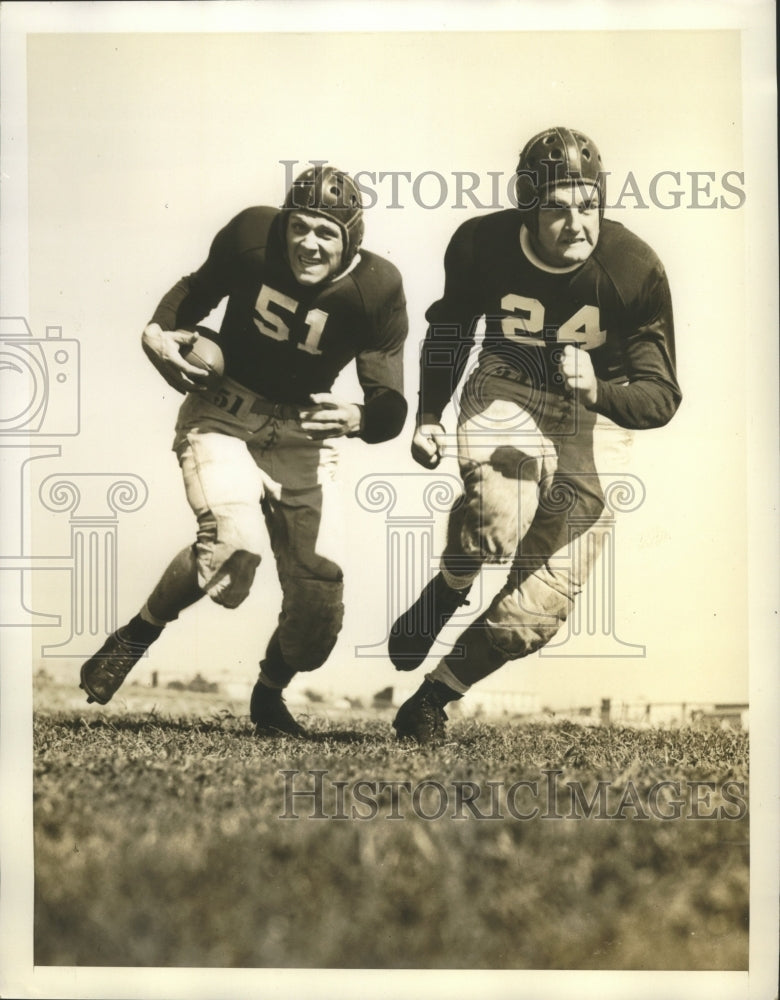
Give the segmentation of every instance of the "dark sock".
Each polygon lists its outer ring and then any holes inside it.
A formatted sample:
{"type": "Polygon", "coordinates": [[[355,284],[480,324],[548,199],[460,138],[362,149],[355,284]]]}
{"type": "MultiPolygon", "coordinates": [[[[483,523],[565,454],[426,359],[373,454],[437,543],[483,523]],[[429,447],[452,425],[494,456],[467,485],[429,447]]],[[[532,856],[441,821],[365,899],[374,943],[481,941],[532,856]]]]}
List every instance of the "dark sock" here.
{"type": "Polygon", "coordinates": [[[262,672],[269,680],[283,688],[287,687],[297,672],[286,663],[283,657],[277,629],[269,641],[265,656],[260,665],[262,672]]]}
{"type": "Polygon", "coordinates": [[[267,702],[274,701],[283,701],[283,690],[269,687],[269,686],[261,683],[259,686],[259,690],[262,694],[263,700],[267,702]]]}
{"type": "Polygon", "coordinates": [[[122,638],[131,643],[139,645],[148,646],[158,638],[163,631],[163,627],[157,626],[144,620],[140,615],[135,615],[123,628],[119,630],[122,638]]]}
{"type": "Polygon", "coordinates": [[[425,681],[430,687],[435,698],[441,707],[452,701],[460,700],[463,696],[439,680],[425,681]]]}

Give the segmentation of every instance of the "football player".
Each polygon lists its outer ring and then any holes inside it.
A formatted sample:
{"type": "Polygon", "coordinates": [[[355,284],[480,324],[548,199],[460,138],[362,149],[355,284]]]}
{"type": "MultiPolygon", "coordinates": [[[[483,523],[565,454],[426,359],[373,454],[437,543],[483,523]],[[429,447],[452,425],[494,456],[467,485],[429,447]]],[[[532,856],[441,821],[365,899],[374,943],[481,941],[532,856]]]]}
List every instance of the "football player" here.
{"type": "Polygon", "coordinates": [[[250,713],[258,732],[305,733],[285,705],[282,693],[297,672],[318,669],[331,653],[343,621],[343,576],[322,529],[323,487],[334,478],[335,437],[358,437],[371,445],[399,435],[407,412],[402,383],[402,351],[408,328],[402,280],[393,264],[361,248],[365,221],[359,191],[350,176],[330,166],[314,166],[295,179],[281,209],[254,206],[238,214],[215,237],[204,265],[175,284],[163,297],[142,336],[143,350],[163,378],[186,396],[178,416],[174,441],[188,501],[197,520],[196,540],[173,559],[138,614],[110,636],[100,650],[81,667],[81,686],[91,702],[106,704],[147,649],[182,611],[206,595],[225,608],[237,608],[249,593],[268,538],[277,566],[283,596],[278,624],[268,644],[251,700],[250,713]],[[216,339],[224,359],[224,375],[216,379],[185,357],[200,335],[216,339]],[[339,399],[330,392],[338,373],[354,360],[363,395],[361,403],[339,399]],[[224,298],[228,298],[219,335],[196,327],[224,298]]]}
{"type": "Polygon", "coordinates": [[[425,314],[429,324],[421,354],[420,402],[412,445],[413,458],[427,469],[438,466],[446,439],[440,417],[465,372],[479,319],[485,320],[483,344],[460,397],[456,449],[465,494],[452,508],[440,570],[409,610],[394,623],[389,638],[389,654],[398,670],[413,670],[425,660],[437,635],[466,600],[471,586],[484,562],[508,562],[509,578],[484,613],[478,615],[412,697],[401,706],[393,723],[398,736],[427,742],[443,734],[447,706],[505,663],[531,654],[549,642],[566,619],[604,539],[605,507],[602,474],[620,471],[633,431],[666,425],[682,400],[675,369],[672,305],[665,269],[652,249],[618,223],[604,219],[606,175],[596,143],[577,130],[555,126],[533,137],[520,152],[515,185],[518,207],[475,218],[458,227],[446,251],[444,294],[425,314]],[[571,558],[577,539],[581,560],[571,558]]]}

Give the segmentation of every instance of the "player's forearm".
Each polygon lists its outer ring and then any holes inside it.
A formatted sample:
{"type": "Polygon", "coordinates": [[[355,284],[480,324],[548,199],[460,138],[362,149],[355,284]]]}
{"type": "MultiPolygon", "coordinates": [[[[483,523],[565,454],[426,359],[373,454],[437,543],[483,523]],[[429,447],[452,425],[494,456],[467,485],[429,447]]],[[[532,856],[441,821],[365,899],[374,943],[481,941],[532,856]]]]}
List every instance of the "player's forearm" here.
{"type": "Polygon", "coordinates": [[[444,410],[454,395],[463,376],[474,341],[472,332],[473,323],[455,323],[445,326],[430,326],[422,346],[420,358],[420,389],[416,423],[438,423],[444,410]]]}
{"type": "Polygon", "coordinates": [[[450,401],[454,392],[451,376],[446,378],[440,377],[433,379],[425,378],[421,373],[421,384],[418,399],[416,418],[417,425],[426,424],[435,424],[440,422],[443,412],[450,401]]]}
{"type": "Polygon", "coordinates": [[[660,303],[654,318],[637,327],[624,341],[624,378],[614,377],[610,380],[599,380],[597,402],[593,408],[621,426],[632,429],[646,429],[663,426],[671,420],[680,404],[682,396],[675,368],[673,324],[667,288],[664,295],[656,297],[660,303]]]}
{"type": "Polygon", "coordinates": [[[682,398],[682,393],[676,384],[645,380],[641,380],[628,384],[620,384],[599,380],[598,385],[597,401],[593,408],[597,412],[602,414],[620,426],[635,430],[649,429],[663,426],[671,420],[679,406],[682,398]]]}
{"type": "Polygon", "coordinates": [[[221,298],[206,294],[205,290],[201,289],[191,275],[182,278],[163,296],[154,313],[150,322],[155,323],[165,330],[187,329],[193,327],[211,311],[221,298]]]}

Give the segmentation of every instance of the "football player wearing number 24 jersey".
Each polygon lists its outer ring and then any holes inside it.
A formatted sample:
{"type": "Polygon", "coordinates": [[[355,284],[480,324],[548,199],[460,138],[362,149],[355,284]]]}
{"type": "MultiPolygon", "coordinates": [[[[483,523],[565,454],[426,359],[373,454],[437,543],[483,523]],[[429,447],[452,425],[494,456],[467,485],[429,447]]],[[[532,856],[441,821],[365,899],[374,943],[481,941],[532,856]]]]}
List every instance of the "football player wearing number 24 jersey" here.
{"type": "Polygon", "coordinates": [[[204,265],[172,287],[162,299],[142,336],[143,349],[164,380],[187,396],[179,412],[174,443],[190,505],[197,520],[196,541],[173,558],[139,614],[115,632],[81,670],[81,684],[90,701],[106,704],[147,649],[182,611],[206,595],[222,606],[235,609],[248,595],[260,560],[269,547],[276,559],[283,604],[251,697],[250,714],[259,734],[304,735],[281,695],[296,673],[320,668],[332,651],[343,622],[343,580],[335,531],[326,521],[336,458],[334,438],[351,435],[373,445],[399,435],[407,412],[402,383],[403,346],[408,328],[402,281],[393,264],[361,248],[364,226],[360,193],[350,176],[330,166],[318,165],[303,172],[291,186],[281,210],[257,206],[240,213],[216,235],[204,265]],[[223,373],[214,376],[186,358],[200,337],[215,340],[224,359],[223,373]],[[331,393],[337,374],[354,360],[363,395],[361,403],[342,400],[331,393]],[[227,302],[219,334],[197,326],[224,298],[227,302]]]}
{"type": "Polygon", "coordinates": [[[671,296],[664,268],[651,248],[618,223],[604,219],[605,177],[599,149],[585,134],[555,126],[533,137],[521,152],[516,174],[517,208],[477,217],[460,226],[446,251],[444,295],[427,310],[428,329],[421,354],[420,401],[412,447],[413,459],[428,469],[439,465],[447,437],[441,422],[442,412],[457,390],[475,342],[477,322],[484,317],[484,336],[477,361],[459,397],[456,451],[465,492],[450,512],[447,540],[439,571],[390,630],[389,654],[398,670],[414,670],[429,655],[440,632],[465,602],[483,563],[507,563],[510,571],[505,584],[397,713],[394,724],[398,736],[427,743],[444,735],[445,705],[462,697],[472,685],[513,660],[527,656],[547,644],[563,625],[601,547],[610,518],[605,499],[605,477],[622,470],[633,431],[665,425],[682,401],[676,374],[671,296]]]}

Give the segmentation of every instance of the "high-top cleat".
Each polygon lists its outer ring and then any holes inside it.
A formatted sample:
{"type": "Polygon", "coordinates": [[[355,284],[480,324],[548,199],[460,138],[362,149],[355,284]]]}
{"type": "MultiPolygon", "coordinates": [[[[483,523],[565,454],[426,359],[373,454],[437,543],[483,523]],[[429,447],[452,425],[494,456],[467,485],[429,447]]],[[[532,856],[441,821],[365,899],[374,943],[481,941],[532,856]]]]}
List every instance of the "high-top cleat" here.
{"type": "Polygon", "coordinates": [[[83,664],[80,675],[81,680],[80,688],[86,692],[88,704],[95,702],[104,705],[108,703],[124,681],[127,675],[148,649],[150,642],[133,642],[126,637],[126,627],[111,634],[99,651],[83,664]]]}
{"type": "Polygon", "coordinates": [[[396,669],[404,671],[414,670],[424,661],[437,637],[458,608],[466,604],[470,587],[463,589],[453,589],[445,581],[440,571],[425,587],[416,601],[392,626],[388,643],[389,656],[396,669]]]}
{"type": "Polygon", "coordinates": [[[392,724],[398,739],[411,739],[421,744],[427,744],[444,739],[445,727],[448,717],[443,707],[442,700],[437,691],[437,684],[427,679],[410,698],[400,706],[392,724]]]}
{"type": "Polygon", "coordinates": [[[258,680],[253,690],[250,703],[250,717],[255,726],[256,735],[261,736],[282,734],[304,739],[307,735],[306,730],[296,721],[287,708],[281,690],[273,689],[258,680]]]}

